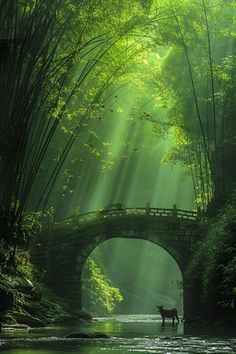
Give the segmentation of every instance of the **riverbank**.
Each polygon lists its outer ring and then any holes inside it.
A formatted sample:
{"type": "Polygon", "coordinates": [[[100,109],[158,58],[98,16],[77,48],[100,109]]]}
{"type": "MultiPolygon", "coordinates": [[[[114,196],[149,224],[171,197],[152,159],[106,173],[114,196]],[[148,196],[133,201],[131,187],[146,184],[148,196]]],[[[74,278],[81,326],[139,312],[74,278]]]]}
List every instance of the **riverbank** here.
{"type": "Polygon", "coordinates": [[[10,266],[4,269],[1,269],[0,276],[0,301],[1,323],[3,329],[16,330],[43,327],[50,325],[57,325],[69,323],[72,324],[77,324],[85,321],[89,321],[93,318],[88,314],[82,311],[77,311],[76,309],[72,312],[68,305],[43,283],[43,274],[42,276],[29,261],[16,267],[10,266]]]}

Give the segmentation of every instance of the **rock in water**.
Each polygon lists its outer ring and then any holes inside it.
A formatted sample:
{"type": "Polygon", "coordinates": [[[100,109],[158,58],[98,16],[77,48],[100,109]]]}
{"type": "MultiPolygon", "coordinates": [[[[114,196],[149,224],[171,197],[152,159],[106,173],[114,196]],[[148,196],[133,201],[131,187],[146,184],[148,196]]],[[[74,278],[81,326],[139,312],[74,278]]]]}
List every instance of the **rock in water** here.
{"type": "Polygon", "coordinates": [[[90,339],[99,338],[110,338],[109,336],[103,333],[86,333],[80,332],[82,333],[73,333],[66,336],[66,338],[86,338],[90,339]]]}

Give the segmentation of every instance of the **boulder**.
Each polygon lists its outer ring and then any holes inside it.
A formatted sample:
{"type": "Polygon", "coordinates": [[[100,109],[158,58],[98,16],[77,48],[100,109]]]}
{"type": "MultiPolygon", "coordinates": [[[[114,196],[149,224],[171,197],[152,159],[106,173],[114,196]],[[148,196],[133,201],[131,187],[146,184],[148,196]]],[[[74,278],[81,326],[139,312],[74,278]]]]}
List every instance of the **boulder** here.
{"type": "Polygon", "coordinates": [[[29,331],[29,326],[28,326],[24,324],[4,324],[3,323],[2,328],[5,331],[9,331],[22,330],[29,331]]]}
{"type": "Polygon", "coordinates": [[[78,311],[75,313],[76,316],[79,320],[92,321],[93,318],[92,317],[90,314],[82,310],[78,311]]]}
{"type": "Polygon", "coordinates": [[[28,279],[22,276],[20,277],[18,277],[18,283],[16,287],[16,288],[18,291],[23,293],[29,295],[32,301],[40,301],[41,299],[41,294],[39,291],[32,282],[28,279]]]}
{"type": "Polygon", "coordinates": [[[85,333],[82,332],[78,333],[73,333],[66,336],[66,338],[85,338],[89,339],[100,338],[110,338],[109,336],[103,333],[96,333],[98,332],[92,333],[85,333]]]}
{"type": "Polygon", "coordinates": [[[33,284],[30,280],[23,276],[18,276],[17,279],[17,283],[16,287],[18,291],[22,292],[27,294],[28,293],[33,289],[34,289],[34,285],[33,284]]]}
{"type": "Polygon", "coordinates": [[[66,323],[70,322],[68,323],[74,322],[72,323],[77,322],[75,323],[80,322],[78,321],[80,320],[75,317],[69,314],[60,314],[58,315],[52,319],[52,322],[55,323],[63,323],[68,322],[66,323]]]}
{"type": "Polygon", "coordinates": [[[31,316],[28,314],[23,313],[19,312],[14,312],[12,314],[18,324],[24,324],[31,327],[45,327],[45,323],[39,319],[35,317],[31,316]]]}
{"type": "Polygon", "coordinates": [[[13,294],[4,288],[2,287],[0,287],[0,313],[1,313],[11,308],[13,304],[14,300],[14,298],[13,294]]]}

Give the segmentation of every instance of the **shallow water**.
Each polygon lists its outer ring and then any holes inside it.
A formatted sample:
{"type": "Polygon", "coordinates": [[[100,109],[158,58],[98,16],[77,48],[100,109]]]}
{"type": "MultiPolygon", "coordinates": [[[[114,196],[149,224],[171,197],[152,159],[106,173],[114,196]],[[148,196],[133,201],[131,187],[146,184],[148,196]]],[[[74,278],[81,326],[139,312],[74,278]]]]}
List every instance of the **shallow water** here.
{"type": "Polygon", "coordinates": [[[130,315],[128,316],[116,316],[104,318],[99,318],[92,323],[71,327],[54,327],[32,330],[28,333],[23,331],[2,333],[0,339],[0,350],[2,354],[64,354],[68,353],[95,354],[107,353],[118,354],[163,353],[168,354],[183,353],[200,354],[236,353],[236,338],[234,329],[228,328],[226,329],[217,327],[213,328],[208,327],[184,326],[183,323],[172,325],[172,323],[167,323],[163,327],[160,317],[156,315],[130,315]],[[108,334],[112,338],[104,339],[69,339],[65,338],[66,335],[77,332],[100,332],[108,334]]]}

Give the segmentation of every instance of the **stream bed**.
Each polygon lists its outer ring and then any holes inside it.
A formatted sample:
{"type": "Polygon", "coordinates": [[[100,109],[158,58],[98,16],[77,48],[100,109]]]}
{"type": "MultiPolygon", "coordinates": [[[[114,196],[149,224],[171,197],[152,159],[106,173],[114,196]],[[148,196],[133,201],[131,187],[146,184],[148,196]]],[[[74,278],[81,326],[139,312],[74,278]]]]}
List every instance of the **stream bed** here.
{"type": "Polygon", "coordinates": [[[33,329],[28,332],[22,331],[7,331],[0,334],[0,353],[5,354],[64,354],[68,353],[85,354],[99,354],[103,353],[122,354],[161,353],[170,354],[175,353],[208,354],[236,353],[236,330],[232,328],[226,328],[202,326],[185,325],[181,323],[173,325],[169,321],[162,327],[162,322],[160,317],[156,315],[119,315],[102,318],[97,318],[93,322],[70,327],[49,327],[41,329],[33,329]],[[107,334],[111,338],[101,339],[77,339],[65,338],[68,334],[81,332],[91,333],[98,332],[107,334]]]}

